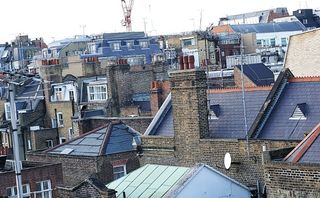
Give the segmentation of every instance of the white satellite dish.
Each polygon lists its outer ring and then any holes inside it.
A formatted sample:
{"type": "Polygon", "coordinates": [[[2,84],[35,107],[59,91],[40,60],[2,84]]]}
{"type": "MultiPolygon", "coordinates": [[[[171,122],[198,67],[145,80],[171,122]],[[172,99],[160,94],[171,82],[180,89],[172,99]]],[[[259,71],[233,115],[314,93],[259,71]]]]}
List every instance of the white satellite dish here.
{"type": "Polygon", "coordinates": [[[225,155],[224,160],[224,165],[227,170],[231,167],[231,163],[232,161],[230,153],[227,152],[225,155]]]}

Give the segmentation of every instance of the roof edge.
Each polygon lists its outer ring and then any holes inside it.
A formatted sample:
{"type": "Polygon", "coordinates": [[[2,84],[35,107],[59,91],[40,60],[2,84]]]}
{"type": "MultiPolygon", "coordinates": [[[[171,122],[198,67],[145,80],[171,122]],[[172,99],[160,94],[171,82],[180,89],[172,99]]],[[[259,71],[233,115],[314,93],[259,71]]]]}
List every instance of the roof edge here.
{"type": "Polygon", "coordinates": [[[297,82],[320,82],[320,76],[300,76],[296,77],[292,77],[288,79],[288,82],[292,83],[297,82]]]}
{"type": "MultiPolygon", "coordinates": [[[[227,88],[222,88],[212,89],[208,89],[207,92],[208,94],[221,93],[237,92],[241,92],[242,90],[242,88],[240,87],[231,87],[227,88]]],[[[272,89],[272,86],[258,86],[254,87],[245,87],[245,91],[247,92],[254,91],[268,91],[272,89]]]]}

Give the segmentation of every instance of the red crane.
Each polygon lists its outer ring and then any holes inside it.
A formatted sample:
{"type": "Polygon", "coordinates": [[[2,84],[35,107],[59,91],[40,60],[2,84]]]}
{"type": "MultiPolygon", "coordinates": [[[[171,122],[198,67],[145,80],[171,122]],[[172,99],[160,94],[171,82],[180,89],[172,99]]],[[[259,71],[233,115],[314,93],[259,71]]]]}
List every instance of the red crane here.
{"type": "Polygon", "coordinates": [[[124,15],[124,20],[122,20],[122,25],[127,27],[126,28],[127,32],[131,32],[132,31],[131,20],[131,14],[133,6],[134,0],[126,0],[128,1],[128,5],[127,2],[125,0],[121,0],[122,7],[124,15]]]}

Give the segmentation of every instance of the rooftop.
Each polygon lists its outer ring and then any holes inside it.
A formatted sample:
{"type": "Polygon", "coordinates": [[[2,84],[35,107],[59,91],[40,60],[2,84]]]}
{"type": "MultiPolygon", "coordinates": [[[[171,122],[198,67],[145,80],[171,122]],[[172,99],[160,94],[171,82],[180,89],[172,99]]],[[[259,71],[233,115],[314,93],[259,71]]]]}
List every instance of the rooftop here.
{"type": "Polygon", "coordinates": [[[134,139],[139,145],[140,139],[140,134],[133,129],[126,125],[121,122],[112,122],[107,125],[94,130],[65,143],[48,150],[45,152],[52,154],[72,155],[81,156],[98,156],[124,152],[133,151],[134,149],[132,145],[134,139]]]}

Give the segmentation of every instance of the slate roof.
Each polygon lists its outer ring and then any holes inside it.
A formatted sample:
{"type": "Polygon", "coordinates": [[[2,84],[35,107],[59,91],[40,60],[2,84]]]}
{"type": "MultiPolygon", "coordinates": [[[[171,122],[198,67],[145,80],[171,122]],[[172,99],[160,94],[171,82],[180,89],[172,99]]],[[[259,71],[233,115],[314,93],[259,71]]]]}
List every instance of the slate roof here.
{"type": "Polygon", "coordinates": [[[18,95],[17,94],[17,98],[21,97],[28,98],[33,98],[40,97],[44,96],[43,91],[41,87],[41,82],[37,80],[34,80],[29,83],[29,84],[25,86],[23,91],[18,95]]]}
{"type": "Polygon", "coordinates": [[[296,147],[286,156],[284,160],[288,162],[309,163],[320,163],[320,124],[318,124],[296,147]]]}
{"type": "Polygon", "coordinates": [[[98,128],[94,130],[63,144],[57,146],[53,148],[45,151],[52,154],[62,154],[80,156],[96,156],[112,154],[116,153],[120,153],[134,150],[132,142],[134,138],[139,145],[140,143],[140,134],[131,128],[121,122],[112,122],[106,126],[98,128]],[[69,150],[69,152],[63,152],[69,150]]]}
{"type": "Polygon", "coordinates": [[[231,25],[231,27],[235,32],[242,33],[249,33],[253,32],[260,33],[267,33],[280,32],[299,31],[305,31],[306,29],[300,21],[294,21],[293,22],[289,22],[269,23],[249,24],[248,24],[231,25]]]}
{"type": "Polygon", "coordinates": [[[103,39],[108,40],[115,40],[132,39],[136,39],[143,38],[145,37],[145,33],[143,32],[120,32],[116,33],[104,33],[103,35],[103,39]]]}
{"type": "Polygon", "coordinates": [[[255,136],[260,139],[285,140],[301,140],[304,138],[304,134],[309,132],[319,123],[320,119],[320,110],[319,106],[320,102],[320,80],[316,80],[318,79],[308,81],[303,78],[293,78],[286,83],[284,88],[280,94],[281,94],[274,107],[272,111],[268,113],[267,119],[261,131],[255,136]],[[306,103],[305,109],[306,119],[290,119],[298,104],[302,104],[306,103]]]}
{"type": "Polygon", "coordinates": [[[88,118],[98,116],[105,116],[105,114],[103,110],[104,109],[93,109],[95,110],[82,111],[81,114],[82,114],[81,117],[84,118],[88,118]]]}
{"type": "MultiPolygon", "coordinates": [[[[209,120],[209,133],[211,138],[233,138],[242,139],[246,137],[246,133],[244,129],[244,118],[243,113],[242,94],[241,89],[235,91],[225,92],[221,92],[211,93],[207,95],[211,105],[219,104],[220,111],[218,119],[213,119],[209,120]]],[[[248,131],[258,113],[261,107],[270,91],[271,87],[266,90],[251,90],[247,89],[245,93],[246,108],[248,131]]]]}
{"type": "MultiPolygon", "coordinates": [[[[243,72],[245,76],[246,76],[254,83],[258,86],[271,85],[273,82],[274,84],[274,76],[273,72],[262,63],[258,63],[254,64],[247,64],[243,65],[243,72]]],[[[241,65],[236,65],[236,66],[241,72],[241,65]]]]}
{"type": "MultiPolygon", "coordinates": [[[[243,139],[246,137],[246,133],[244,129],[244,120],[243,113],[242,94],[241,89],[236,88],[236,89],[209,90],[208,99],[210,101],[210,105],[215,105],[219,104],[219,115],[218,119],[209,119],[209,132],[210,138],[230,138],[243,139]]],[[[270,91],[271,87],[265,87],[261,88],[259,87],[255,89],[251,88],[247,88],[247,91],[245,92],[246,104],[247,117],[248,131],[258,113],[261,107],[270,91]]],[[[149,135],[166,136],[174,136],[173,123],[172,106],[170,101],[158,117],[158,121],[155,121],[154,126],[150,131],[149,135]]]]}

